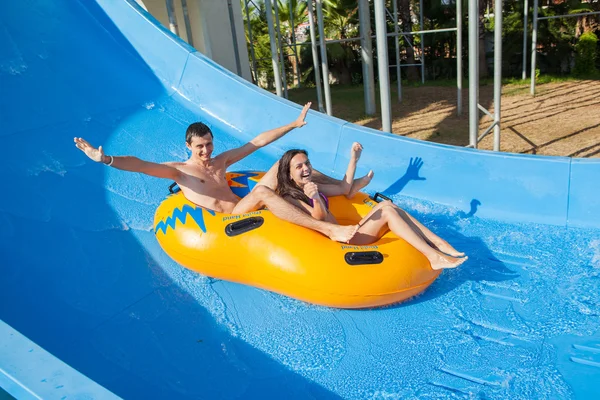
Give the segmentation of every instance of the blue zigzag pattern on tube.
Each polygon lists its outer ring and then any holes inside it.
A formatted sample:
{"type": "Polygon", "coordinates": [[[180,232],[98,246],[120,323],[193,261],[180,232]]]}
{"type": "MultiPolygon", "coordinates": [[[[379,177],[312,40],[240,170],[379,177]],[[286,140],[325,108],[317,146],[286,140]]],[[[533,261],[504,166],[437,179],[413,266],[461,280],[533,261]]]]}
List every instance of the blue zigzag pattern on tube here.
{"type": "Polygon", "coordinates": [[[156,226],[155,231],[155,235],[160,229],[165,235],[168,227],[175,229],[177,219],[180,220],[182,224],[185,224],[188,214],[192,217],[202,231],[202,232],[206,233],[206,225],[205,227],[203,212],[206,211],[213,216],[215,215],[215,212],[211,210],[205,210],[199,207],[193,207],[189,205],[185,205],[180,209],[176,208],[171,216],[166,218],[166,220],[159,222],[156,226]]]}
{"type": "Polygon", "coordinates": [[[234,173],[241,174],[245,174],[238,177],[232,178],[232,181],[239,184],[244,185],[244,187],[232,187],[230,188],[233,192],[236,195],[243,198],[256,186],[257,182],[249,180],[249,179],[257,176],[261,174],[254,171],[234,171],[234,173]]]}

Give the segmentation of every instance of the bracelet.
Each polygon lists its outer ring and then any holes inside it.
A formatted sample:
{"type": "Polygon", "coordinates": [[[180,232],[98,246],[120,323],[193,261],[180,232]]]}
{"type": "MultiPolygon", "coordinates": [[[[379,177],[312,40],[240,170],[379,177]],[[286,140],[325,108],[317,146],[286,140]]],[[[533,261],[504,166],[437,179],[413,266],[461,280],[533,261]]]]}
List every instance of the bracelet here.
{"type": "Polygon", "coordinates": [[[112,165],[114,161],[114,157],[113,156],[109,156],[110,158],[110,162],[104,165],[110,166],[112,165]]]}

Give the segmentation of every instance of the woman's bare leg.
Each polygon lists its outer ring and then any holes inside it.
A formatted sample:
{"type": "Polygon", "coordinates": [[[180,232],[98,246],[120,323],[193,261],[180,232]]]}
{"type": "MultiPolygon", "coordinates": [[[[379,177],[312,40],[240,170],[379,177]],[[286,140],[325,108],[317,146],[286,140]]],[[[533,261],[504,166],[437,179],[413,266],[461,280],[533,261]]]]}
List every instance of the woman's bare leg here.
{"type": "Polygon", "coordinates": [[[460,257],[464,256],[464,253],[460,252],[454,248],[446,241],[431,231],[406,211],[402,209],[392,202],[387,200],[378,203],[372,211],[385,206],[390,206],[396,209],[400,217],[404,219],[406,223],[432,247],[445,253],[453,257],[460,257]]]}
{"type": "Polygon", "coordinates": [[[388,228],[398,236],[405,240],[423,254],[430,262],[432,269],[455,268],[464,262],[467,258],[459,259],[442,253],[430,246],[419,234],[415,232],[407,222],[400,216],[395,207],[386,204],[372,211],[361,223],[357,232],[350,241],[351,244],[358,245],[364,245],[373,243],[379,239],[384,231],[388,228]]]}
{"type": "Polygon", "coordinates": [[[462,257],[466,253],[460,252],[453,247],[446,241],[431,231],[411,215],[407,212],[396,205],[392,202],[388,201],[384,201],[379,203],[373,210],[383,207],[388,206],[395,208],[402,219],[419,235],[432,247],[453,257],[462,257]]]}
{"type": "Polygon", "coordinates": [[[431,231],[406,211],[394,205],[396,208],[399,214],[413,229],[422,235],[436,247],[441,251],[454,257],[461,257],[466,254],[457,250],[446,241],[431,231]]]}
{"type": "Polygon", "coordinates": [[[241,214],[257,210],[266,207],[277,217],[288,222],[320,232],[335,241],[346,243],[352,238],[358,229],[358,225],[354,225],[344,226],[317,220],[300,210],[277,195],[274,191],[263,185],[260,185],[243,198],[234,208],[231,214],[241,214]]]}

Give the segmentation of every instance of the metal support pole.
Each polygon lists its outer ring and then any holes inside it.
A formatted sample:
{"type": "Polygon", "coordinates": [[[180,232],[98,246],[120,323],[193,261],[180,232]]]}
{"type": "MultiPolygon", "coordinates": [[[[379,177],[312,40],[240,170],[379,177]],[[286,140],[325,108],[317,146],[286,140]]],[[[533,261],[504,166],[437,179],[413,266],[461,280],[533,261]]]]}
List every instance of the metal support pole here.
{"type": "Polygon", "coordinates": [[[270,40],[271,56],[273,70],[276,88],[276,92],[278,96],[282,97],[282,86],[281,77],[280,73],[278,60],[277,49],[275,41],[275,35],[273,23],[272,8],[271,0],[265,0],[266,11],[266,15],[270,40]]]}
{"type": "Polygon", "coordinates": [[[477,138],[477,142],[479,142],[486,136],[487,136],[492,129],[496,127],[497,124],[495,120],[481,135],[477,138]]]}
{"type": "MultiPolygon", "coordinates": [[[[399,52],[400,52],[399,43],[399,39],[397,36],[394,38],[395,46],[396,72],[397,76],[397,90],[398,102],[400,103],[402,100],[401,71],[400,63],[401,63],[399,52]]],[[[397,35],[399,31],[398,26],[398,9],[396,0],[392,0],[393,6],[394,33],[397,35]]]]}
{"type": "Polygon", "coordinates": [[[250,52],[252,61],[252,67],[254,74],[253,78],[255,82],[253,83],[258,84],[258,72],[257,68],[256,57],[254,49],[254,45],[251,27],[251,22],[248,4],[248,0],[244,0],[245,7],[248,31],[248,36],[250,48],[250,52]]]}
{"type": "Polygon", "coordinates": [[[237,35],[235,27],[235,21],[234,17],[233,12],[232,0],[228,0],[229,19],[232,37],[233,46],[234,54],[236,65],[236,72],[238,76],[242,76],[241,64],[238,45],[237,40],[237,35]]]}
{"type": "Polygon", "coordinates": [[[530,94],[535,96],[536,60],[537,34],[538,26],[538,0],[534,0],[533,19],[532,37],[531,58],[531,72],[530,77],[531,81],[530,88],[530,94]]]}
{"type": "Polygon", "coordinates": [[[524,0],[524,20],[523,27],[524,25],[523,32],[523,50],[522,73],[522,78],[524,81],[527,77],[526,69],[527,67],[527,44],[528,22],[528,0],[524,0]]]}
{"type": "Polygon", "coordinates": [[[323,99],[322,95],[320,71],[319,63],[319,59],[316,40],[316,35],[314,23],[313,0],[307,0],[307,7],[309,23],[309,29],[311,41],[313,64],[315,79],[317,94],[318,106],[320,112],[324,112],[323,99]]]}
{"type": "Polygon", "coordinates": [[[283,39],[281,34],[280,25],[278,4],[278,0],[275,0],[273,4],[274,5],[274,9],[276,25],[277,39],[279,46],[279,51],[280,65],[283,85],[284,91],[284,96],[287,100],[288,96],[288,90],[285,67],[283,45],[283,39]]]}
{"type": "Polygon", "coordinates": [[[537,18],[539,22],[539,20],[545,20],[561,18],[572,17],[576,17],[592,15],[596,15],[600,14],[600,10],[595,12],[576,13],[564,15],[558,15],[539,17],[537,18]]]}
{"type": "Polygon", "coordinates": [[[501,112],[502,66],[502,33],[503,11],[503,0],[495,0],[494,13],[494,35],[494,112],[494,145],[493,147],[494,151],[500,151],[501,112]]]}
{"type": "Polygon", "coordinates": [[[290,23],[291,41],[295,58],[295,62],[297,81],[297,87],[300,88],[301,86],[301,75],[299,63],[299,59],[296,42],[295,27],[294,20],[293,11],[292,5],[297,3],[294,3],[290,0],[288,3],[290,23]]]}
{"type": "Polygon", "coordinates": [[[373,115],[376,113],[375,90],[373,64],[370,13],[368,0],[358,0],[359,20],[359,24],[361,44],[361,50],[362,68],[364,92],[365,110],[366,115],[373,115]]]}
{"type": "Polygon", "coordinates": [[[463,41],[462,30],[463,19],[462,4],[462,0],[456,0],[456,13],[457,35],[456,53],[457,61],[456,67],[457,69],[457,113],[459,116],[462,115],[462,86],[463,76],[462,53],[462,45],[463,41]]]}
{"type": "Polygon", "coordinates": [[[469,0],[468,22],[469,24],[469,146],[477,149],[477,140],[479,124],[478,97],[479,71],[478,72],[479,38],[479,5],[478,0],[469,0]]]}
{"type": "Polygon", "coordinates": [[[396,35],[395,33],[388,33],[387,36],[390,37],[399,36],[401,35],[406,36],[410,35],[411,36],[423,34],[435,33],[448,32],[453,32],[457,30],[456,28],[445,28],[443,29],[426,30],[418,31],[404,32],[400,32],[396,35]]]}
{"type": "Polygon", "coordinates": [[[179,36],[177,22],[174,7],[173,0],[166,0],[166,5],[169,22],[169,27],[171,32],[178,36],[179,36]]]}
{"type": "Polygon", "coordinates": [[[321,56],[321,61],[323,77],[323,83],[325,95],[325,105],[326,111],[328,115],[332,115],[331,95],[330,91],[329,78],[329,73],[325,38],[323,17],[322,6],[322,0],[316,0],[316,7],[318,23],[319,35],[319,40],[321,56]]]}
{"type": "Polygon", "coordinates": [[[389,81],[388,51],[386,29],[385,0],[375,0],[374,4],[377,44],[378,68],[379,82],[381,102],[381,107],[382,129],[387,132],[391,132],[391,107],[389,81]]]}
{"type": "MultiPolygon", "coordinates": [[[[422,82],[424,85],[425,81],[425,67],[424,38],[423,34],[420,35],[421,49],[421,72],[422,82]]],[[[419,4],[420,20],[420,30],[424,30],[423,4],[423,0],[420,0],[419,4]]]]}
{"type": "Polygon", "coordinates": [[[187,41],[192,47],[193,45],[193,40],[189,15],[187,4],[187,0],[181,0],[183,16],[184,16],[184,22],[186,30],[187,41]]]}
{"type": "Polygon", "coordinates": [[[481,105],[482,104],[478,104],[478,109],[482,112],[487,115],[491,118],[494,119],[494,117],[492,113],[481,105]]]}

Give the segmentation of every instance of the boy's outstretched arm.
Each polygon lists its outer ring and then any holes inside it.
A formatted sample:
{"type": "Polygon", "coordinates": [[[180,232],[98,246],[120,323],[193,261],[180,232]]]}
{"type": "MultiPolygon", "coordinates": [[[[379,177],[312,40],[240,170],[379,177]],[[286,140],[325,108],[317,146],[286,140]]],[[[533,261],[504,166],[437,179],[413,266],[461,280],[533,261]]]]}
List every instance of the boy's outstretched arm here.
{"type": "Polygon", "coordinates": [[[75,146],[86,154],[92,160],[119,169],[134,172],[140,172],[154,177],[170,179],[177,181],[181,179],[182,173],[176,168],[166,164],[161,164],[145,161],[135,157],[129,156],[111,156],[105,155],[102,146],[95,148],[83,138],[74,138],[75,146]]]}
{"type": "Polygon", "coordinates": [[[303,108],[300,114],[296,120],[286,125],[261,133],[249,142],[238,148],[230,150],[220,154],[216,158],[224,160],[227,167],[244,158],[258,149],[271,143],[282,137],[293,129],[302,127],[306,124],[305,119],[307,113],[311,106],[311,102],[308,102],[303,108]]]}

